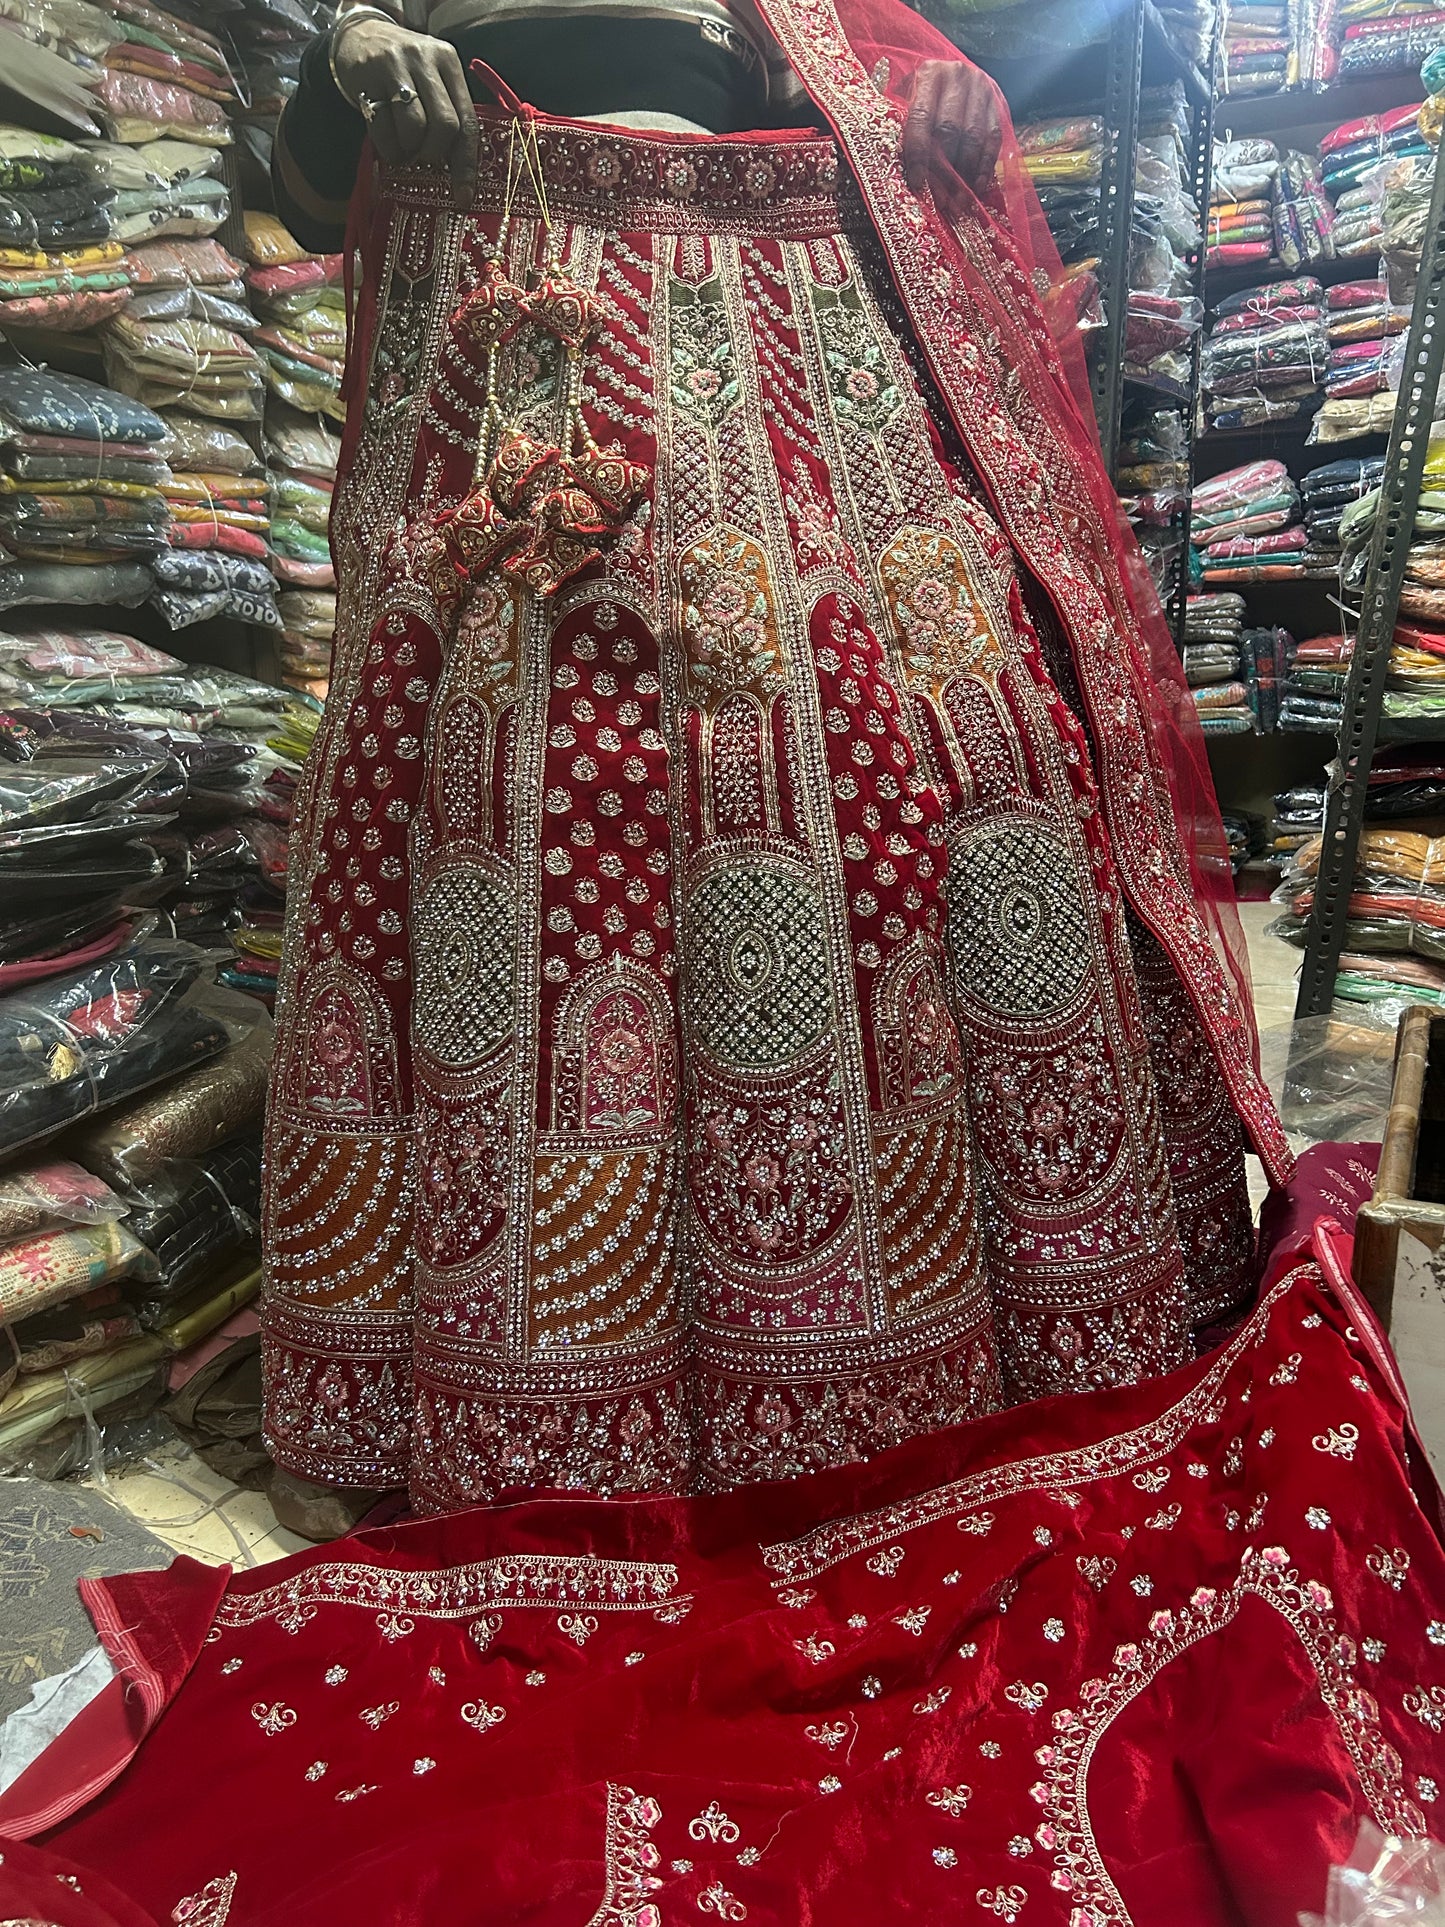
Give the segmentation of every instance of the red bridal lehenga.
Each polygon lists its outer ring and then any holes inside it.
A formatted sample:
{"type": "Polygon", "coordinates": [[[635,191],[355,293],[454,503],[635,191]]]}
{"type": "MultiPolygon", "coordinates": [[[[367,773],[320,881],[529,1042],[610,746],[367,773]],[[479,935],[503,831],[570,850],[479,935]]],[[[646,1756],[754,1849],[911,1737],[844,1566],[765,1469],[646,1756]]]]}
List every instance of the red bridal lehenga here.
{"type": "Polygon", "coordinates": [[[455,1508],[521,1485],[612,1492],[715,1490],[864,1458],[901,1439],[1045,1393],[1135,1382],[1186,1359],[1192,1330],[1239,1301],[1250,1265],[1241,1119],[1275,1175],[1288,1165],[1223,929],[1217,814],[1177,671],[1161,690],[1148,663],[1159,624],[1039,306],[1024,191],[1005,185],[987,207],[957,183],[947,219],[904,187],[896,151],[911,65],[947,46],[907,15],[846,39],[830,0],[786,0],[768,21],[833,132],[716,139],[483,113],[476,199],[459,213],[434,175],[369,183],[356,215],[363,265],[345,465],[332,525],[342,600],[330,705],[303,787],[270,1132],[265,1330],[269,1439],[280,1463],[316,1480],[409,1486],[420,1509],[455,1508]]]}

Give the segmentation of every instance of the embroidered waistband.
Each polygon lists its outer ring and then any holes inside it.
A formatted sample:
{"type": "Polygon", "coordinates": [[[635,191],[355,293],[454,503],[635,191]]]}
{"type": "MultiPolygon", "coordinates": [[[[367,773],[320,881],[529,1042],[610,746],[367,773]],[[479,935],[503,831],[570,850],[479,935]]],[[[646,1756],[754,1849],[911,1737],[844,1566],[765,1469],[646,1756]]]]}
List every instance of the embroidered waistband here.
{"type": "MultiPolygon", "coordinates": [[[[753,232],[805,239],[857,226],[863,218],[831,138],[809,135],[692,136],[541,118],[535,124],[535,153],[551,214],[620,232],[632,229],[659,232],[753,232]]],[[[540,211],[534,184],[515,156],[512,119],[480,109],[480,149],[473,212],[496,213],[506,204],[510,176],[513,211],[530,218],[540,211]]],[[[449,182],[435,171],[407,170],[391,176],[387,193],[398,203],[432,207],[450,198],[449,182]]]]}

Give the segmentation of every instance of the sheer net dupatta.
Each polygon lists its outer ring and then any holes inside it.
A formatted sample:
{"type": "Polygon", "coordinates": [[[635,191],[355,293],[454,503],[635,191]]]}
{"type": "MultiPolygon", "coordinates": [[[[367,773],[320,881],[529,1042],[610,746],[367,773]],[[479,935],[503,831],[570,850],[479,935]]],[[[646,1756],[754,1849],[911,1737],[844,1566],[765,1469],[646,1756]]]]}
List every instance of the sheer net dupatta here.
{"type": "Polygon", "coordinates": [[[995,175],[977,190],[938,160],[921,201],[905,184],[898,158],[901,131],[918,69],[927,60],[964,61],[954,44],[897,0],[765,0],[768,22],[844,145],[939,386],[1000,517],[1054,602],[1068,635],[1098,760],[1104,807],[1127,898],[1173,959],[1217,1052],[1237,1106],[1274,1180],[1287,1176],[1291,1160],[1260,1074],[1247,956],[1204,738],[1156,589],[1102,464],[1076,307],[999,91],[988,83],[1002,139],[995,175]]]}

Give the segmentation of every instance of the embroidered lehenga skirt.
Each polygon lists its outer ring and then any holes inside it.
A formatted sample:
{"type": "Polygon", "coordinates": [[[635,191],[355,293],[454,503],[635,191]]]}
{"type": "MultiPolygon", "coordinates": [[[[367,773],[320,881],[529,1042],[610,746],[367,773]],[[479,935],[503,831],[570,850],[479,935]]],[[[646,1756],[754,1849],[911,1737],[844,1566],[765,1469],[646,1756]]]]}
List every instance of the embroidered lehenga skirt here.
{"type": "Polygon", "coordinates": [[[475,206],[460,214],[422,177],[377,191],[363,217],[366,278],[355,347],[363,368],[332,525],[342,592],[331,703],[302,791],[270,1133],[265,1332],[270,1440],[280,1461],[313,1478],[410,1486],[421,1507],[455,1507],[520,1485],[614,1491],[719,1488],[844,1462],[1015,1399],[1135,1380],[1185,1359],[1193,1330],[1237,1298],[1250,1257],[1241,1132],[1174,968],[1130,913],[1117,880],[1065,646],[937,402],[828,139],[694,140],[543,121],[522,167],[506,123],[486,121],[475,206]],[[544,501],[513,546],[447,593],[436,538],[473,485],[487,422],[530,448],[617,448],[647,481],[589,566],[569,574],[544,501]],[[596,297],[600,322],[579,352],[525,291],[551,272],[596,297]],[[475,324],[479,288],[514,309],[485,339],[475,324]]]}

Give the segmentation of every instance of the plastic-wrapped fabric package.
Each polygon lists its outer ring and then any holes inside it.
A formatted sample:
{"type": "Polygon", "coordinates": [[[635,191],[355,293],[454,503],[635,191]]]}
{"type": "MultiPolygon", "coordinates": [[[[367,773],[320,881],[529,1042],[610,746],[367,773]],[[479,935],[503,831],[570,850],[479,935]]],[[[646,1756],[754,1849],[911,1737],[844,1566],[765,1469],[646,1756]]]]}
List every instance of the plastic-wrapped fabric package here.
{"type": "Polygon", "coordinates": [[[1341,721],[1344,689],[1353,647],[1353,637],[1334,632],[1301,639],[1295,649],[1284,684],[1277,724],[1279,730],[1323,734],[1336,734],[1341,721]]]}
{"type": "MultiPolygon", "coordinates": [[[[288,592],[281,598],[281,665],[285,682],[323,700],[329,685],[335,602],[322,600],[335,588],[328,536],[332,492],[340,449],[339,424],[344,414],[339,397],[344,370],[345,312],[342,257],[308,255],[273,217],[256,217],[248,228],[250,296],[263,324],[257,338],[267,361],[266,447],[271,488],[271,567],[288,592]]],[[[1188,341],[1188,303],[1162,304],[1157,314],[1135,318],[1131,303],[1128,353],[1139,361],[1140,378],[1153,371],[1162,380],[1179,377],[1181,344],[1188,341]]],[[[1031,165],[1045,166],[1075,151],[1069,143],[1091,138],[1097,123],[1077,121],[1043,124],[1025,132],[1031,165]]]]}
{"type": "Polygon", "coordinates": [[[1272,210],[1274,257],[1293,272],[1335,259],[1333,232],[1335,215],[1322,178],[1319,162],[1312,156],[1293,150],[1284,155],[1275,183],[1272,210]]]}
{"type": "Polygon", "coordinates": [[[1359,185],[1363,177],[1382,160],[1428,152],[1428,144],[1422,139],[1419,124],[1421,103],[1410,103],[1382,114],[1360,117],[1341,124],[1320,140],[1321,169],[1327,191],[1337,202],[1342,194],[1359,185]]]}
{"type": "Polygon", "coordinates": [[[131,1195],[127,1227],[154,1259],[154,1280],[147,1283],[138,1305],[140,1323],[150,1329],[165,1322],[173,1302],[199,1283],[214,1266],[243,1247],[254,1249],[258,1243],[262,1154],[260,1129],[254,1129],[192,1159],[171,1159],[150,1184],[139,1188],[131,1195]]]}
{"type": "Polygon", "coordinates": [[[1291,48],[1290,9],[1284,0],[1246,0],[1246,4],[1225,7],[1221,54],[1221,92],[1226,96],[1281,91],[1288,81],[1291,48]]]}
{"type": "Polygon", "coordinates": [[[166,545],[170,520],[163,489],[166,470],[157,447],[166,432],[159,416],[124,395],[85,380],[34,367],[0,368],[0,587],[0,609],[45,600],[126,603],[143,599],[152,578],[143,565],[166,545]]]}
{"type": "Polygon", "coordinates": [[[1250,628],[1242,631],[1240,645],[1240,665],[1256,730],[1263,734],[1273,731],[1277,726],[1283,690],[1296,647],[1293,635],[1277,626],[1269,628],[1250,628]]]}
{"type": "Polygon", "coordinates": [[[1219,428],[1244,427],[1306,415],[1319,403],[1329,355],[1324,292],[1318,280],[1306,277],[1244,290],[1218,304],[1202,356],[1201,375],[1210,425],[1219,428]]]}
{"type": "Polygon", "coordinates": [[[1445,37],[1445,10],[1422,8],[1409,13],[1376,20],[1356,20],[1347,25],[1340,49],[1338,76],[1341,82],[1373,76],[1414,71],[1445,37]]]}

